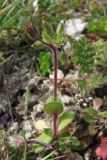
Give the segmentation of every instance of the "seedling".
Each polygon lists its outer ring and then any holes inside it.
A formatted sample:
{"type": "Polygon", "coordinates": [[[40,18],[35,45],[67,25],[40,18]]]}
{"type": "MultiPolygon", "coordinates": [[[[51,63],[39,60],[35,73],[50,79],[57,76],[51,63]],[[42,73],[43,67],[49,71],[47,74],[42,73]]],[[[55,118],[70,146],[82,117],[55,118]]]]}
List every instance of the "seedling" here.
{"type": "MultiPolygon", "coordinates": [[[[49,96],[44,106],[44,111],[49,115],[53,117],[53,130],[49,129],[45,129],[44,132],[36,139],[41,143],[33,145],[36,152],[41,152],[39,151],[43,150],[44,145],[42,145],[41,141],[44,142],[45,146],[51,142],[53,141],[53,145],[52,145],[55,150],[56,146],[55,144],[58,143],[58,144],[61,143],[57,141],[62,141],[61,137],[62,137],[64,129],[72,122],[75,116],[74,117],[74,112],[67,112],[63,114],[62,115],[63,109],[63,104],[60,97],[57,94],[57,78],[58,60],[58,56],[57,52],[59,47],[61,47],[64,42],[64,38],[62,35],[63,31],[62,28],[63,28],[62,24],[58,25],[56,32],[57,33],[53,33],[51,27],[46,24],[45,23],[45,27],[43,32],[42,33],[42,39],[39,40],[35,42],[33,46],[38,47],[45,46],[51,51],[53,58],[53,62],[54,80],[53,78],[54,88],[53,95],[49,96]]],[[[65,131],[67,131],[66,129],[65,131]]],[[[69,138],[69,135],[68,136],[69,138]]]]}

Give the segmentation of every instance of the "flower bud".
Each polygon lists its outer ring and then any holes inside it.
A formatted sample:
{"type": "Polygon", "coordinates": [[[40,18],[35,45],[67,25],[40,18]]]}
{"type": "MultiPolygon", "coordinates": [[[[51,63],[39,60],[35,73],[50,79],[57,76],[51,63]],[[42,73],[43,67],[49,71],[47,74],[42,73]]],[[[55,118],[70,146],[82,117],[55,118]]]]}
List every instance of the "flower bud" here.
{"type": "Polygon", "coordinates": [[[31,22],[27,22],[25,25],[25,32],[28,38],[33,41],[37,40],[39,36],[39,32],[38,32],[37,28],[34,27],[31,22]]]}

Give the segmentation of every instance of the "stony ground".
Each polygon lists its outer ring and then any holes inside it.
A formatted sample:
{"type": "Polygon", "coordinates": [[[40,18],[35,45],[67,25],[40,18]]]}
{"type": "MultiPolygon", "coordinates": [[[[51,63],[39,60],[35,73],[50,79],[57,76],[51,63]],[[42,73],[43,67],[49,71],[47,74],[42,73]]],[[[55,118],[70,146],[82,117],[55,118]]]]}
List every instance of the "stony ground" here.
{"type": "MultiPolygon", "coordinates": [[[[29,47],[29,45],[21,46],[17,48],[8,46],[8,45],[3,49],[1,44],[1,51],[0,53],[2,58],[7,61],[0,65],[0,127],[4,132],[4,133],[8,135],[9,140],[11,144],[11,142],[15,136],[17,136],[20,131],[25,131],[26,140],[33,137],[42,132],[44,128],[51,127],[51,118],[45,114],[43,109],[46,98],[50,95],[52,95],[53,89],[53,81],[48,78],[44,78],[39,76],[36,70],[36,50],[29,47]],[[26,113],[26,106],[27,108],[27,116],[26,113]]],[[[68,111],[73,110],[77,111],[90,105],[94,105],[94,109],[98,104],[100,109],[101,107],[103,111],[107,106],[107,86],[105,85],[97,88],[88,94],[80,93],[78,87],[77,83],[72,82],[67,80],[73,79],[78,79],[78,71],[74,70],[69,70],[67,74],[63,74],[63,80],[58,80],[58,95],[61,96],[62,101],[64,104],[64,111],[68,111]]],[[[78,160],[83,158],[77,155],[78,160]]],[[[88,148],[88,154],[90,153],[88,148]]],[[[88,157],[87,155],[85,159],[88,157]]]]}

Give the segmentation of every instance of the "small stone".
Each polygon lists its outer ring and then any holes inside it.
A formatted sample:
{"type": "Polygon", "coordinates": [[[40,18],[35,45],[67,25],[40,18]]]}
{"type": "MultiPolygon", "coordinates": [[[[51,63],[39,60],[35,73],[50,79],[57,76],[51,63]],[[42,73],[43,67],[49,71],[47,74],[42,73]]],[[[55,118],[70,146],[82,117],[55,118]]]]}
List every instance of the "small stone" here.
{"type": "Polygon", "coordinates": [[[8,129],[11,131],[17,130],[16,131],[19,129],[18,124],[18,122],[14,122],[10,128],[8,129]]]}
{"type": "Polygon", "coordinates": [[[34,123],[35,129],[36,129],[38,133],[42,133],[45,128],[49,128],[46,123],[45,120],[41,119],[43,120],[39,120],[34,123]]]}
{"type": "Polygon", "coordinates": [[[27,139],[31,138],[32,135],[31,132],[26,132],[25,135],[26,140],[27,139]]]}
{"type": "Polygon", "coordinates": [[[83,106],[86,107],[87,107],[87,103],[83,103],[83,106]]]}
{"type": "Polygon", "coordinates": [[[93,100],[93,97],[89,97],[89,99],[88,97],[89,101],[93,100]]]}
{"type": "MultiPolygon", "coordinates": [[[[60,70],[58,68],[57,73],[58,82],[60,82],[64,77],[64,73],[60,70]]],[[[53,73],[49,75],[50,79],[54,79],[54,73],[53,73]]]]}
{"type": "Polygon", "coordinates": [[[40,113],[43,112],[44,106],[43,104],[39,104],[35,107],[37,107],[36,110],[39,114],[40,113]]]}
{"type": "Polygon", "coordinates": [[[68,95],[63,95],[61,99],[62,101],[62,103],[67,104],[69,104],[71,101],[71,97],[67,96],[68,95]]]}
{"type": "Polygon", "coordinates": [[[22,123],[23,127],[23,130],[27,132],[31,132],[32,130],[32,126],[30,121],[28,120],[27,120],[22,123]]]}

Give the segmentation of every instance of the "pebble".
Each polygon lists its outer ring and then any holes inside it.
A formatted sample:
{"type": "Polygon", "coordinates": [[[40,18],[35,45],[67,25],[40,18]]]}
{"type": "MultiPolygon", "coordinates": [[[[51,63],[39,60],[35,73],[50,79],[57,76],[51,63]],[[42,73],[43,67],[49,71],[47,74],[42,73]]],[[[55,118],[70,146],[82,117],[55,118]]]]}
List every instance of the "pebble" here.
{"type": "Polygon", "coordinates": [[[11,132],[15,130],[17,131],[19,129],[18,124],[18,122],[14,122],[10,128],[9,127],[9,131],[11,131],[11,132]]]}
{"type": "Polygon", "coordinates": [[[87,107],[87,103],[83,103],[83,106],[86,107],[87,107]]]}
{"type": "Polygon", "coordinates": [[[89,99],[88,97],[89,101],[93,100],[93,97],[89,97],[89,99]]]}
{"type": "Polygon", "coordinates": [[[69,104],[71,101],[71,97],[67,96],[68,95],[64,95],[61,97],[62,103],[67,104],[69,104]]]}
{"type": "Polygon", "coordinates": [[[28,120],[27,120],[22,123],[23,127],[23,130],[27,132],[31,132],[32,130],[32,126],[30,121],[28,120]]]}
{"type": "Polygon", "coordinates": [[[43,112],[44,106],[43,104],[38,104],[37,106],[36,104],[36,109],[37,113],[39,113],[43,112]]]}
{"type": "MultiPolygon", "coordinates": [[[[59,82],[64,78],[64,74],[63,71],[62,71],[58,69],[57,71],[57,75],[58,81],[59,82]]],[[[54,79],[54,71],[53,73],[49,75],[50,79],[54,79]]]]}
{"type": "Polygon", "coordinates": [[[35,120],[34,126],[36,130],[38,133],[42,133],[45,128],[49,128],[44,119],[36,121],[35,120]]]}
{"type": "Polygon", "coordinates": [[[25,135],[26,140],[27,139],[31,138],[32,135],[31,132],[26,132],[25,135]]]}

